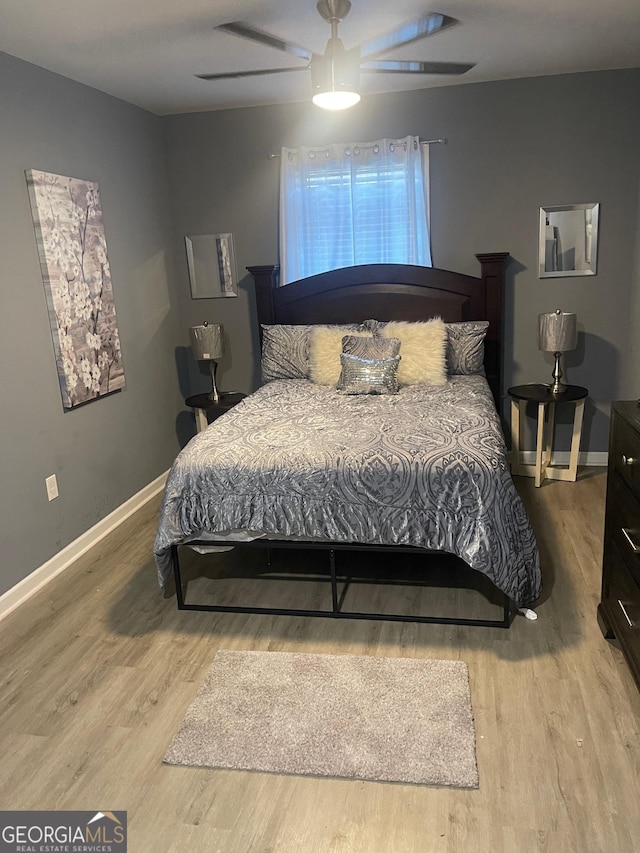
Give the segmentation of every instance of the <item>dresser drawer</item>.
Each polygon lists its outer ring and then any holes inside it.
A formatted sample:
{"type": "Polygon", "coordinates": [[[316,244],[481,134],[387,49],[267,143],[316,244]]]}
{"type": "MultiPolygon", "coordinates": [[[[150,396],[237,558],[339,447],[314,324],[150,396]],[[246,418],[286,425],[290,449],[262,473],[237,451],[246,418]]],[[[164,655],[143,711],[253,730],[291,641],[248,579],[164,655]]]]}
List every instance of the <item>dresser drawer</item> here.
{"type": "Polygon", "coordinates": [[[619,554],[640,586],[640,500],[630,491],[625,482],[617,471],[612,471],[605,524],[605,536],[607,541],[615,541],[619,554]]]}
{"type": "Polygon", "coordinates": [[[613,420],[614,420],[612,437],[610,449],[610,467],[613,462],[613,467],[623,478],[640,500],[640,434],[620,416],[614,412],[613,420]]]}
{"type": "Polygon", "coordinates": [[[610,434],[601,602],[598,608],[598,622],[607,639],[617,639],[638,687],[640,690],[640,406],[634,400],[615,402],[612,407],[612,414],[610,434]]]}
{"type": "Polygon", "coordinates": [[[611,626],[619,642],[628,658],[633,658],[630,662],[635,673],[640,670],[640,587],[626,567],[615,542],[609,540],[605,544],[604,566],[605,570],[605,582],[603,592],[603,600],[611,626]]]}

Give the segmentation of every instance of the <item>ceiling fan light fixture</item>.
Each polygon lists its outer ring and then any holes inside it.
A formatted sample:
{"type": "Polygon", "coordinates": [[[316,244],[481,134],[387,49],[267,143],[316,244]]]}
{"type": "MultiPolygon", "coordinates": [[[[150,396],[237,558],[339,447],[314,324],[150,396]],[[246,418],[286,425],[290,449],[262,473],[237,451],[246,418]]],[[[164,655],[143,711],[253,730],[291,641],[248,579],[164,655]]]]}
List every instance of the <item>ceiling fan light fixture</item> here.
{"type": "Polygon", "coordinates": [[[359,87],[360,63],[359,49],[347,51],[343,49],[340,41],[336,39],[324,57],[314,56],[311,65],[312,102],[323,109],[334,110],[342,110],[352,107],[360,101],[359,87]]]}
{"type": "Polygon", "coordinates": [[[435,34],[460,22],[442,13],[428,13],[389,32],[359,45],[347,51],[338,35],[338,26],[351,10],[351,0],[317,0],[316,6],[320,16],[331,26],[331,33],[324,54],[316,54],[307,48],[258,29],[242,21],[234,21],[218,25],[216,29],[306,60],[306,65],[204,74],[196,74],[198,78],[212,81],[278,74],[284,72],[310,71],[313,102],[322,108],[330,110],[344,110],[360,102],[360,72],[375,73],[446,75],[460,75],[474,68],[473,64],[450,62],[382,59],[378,58],[387,52],[435,34]]]}
{"type": "Polygon", "coordinates": [[[313,95],[312,100],[315,105],[324,109],[337,111],[350,108],[359,102],[361,98],[359,93],[355,91],[336,89],[318,92],[313,95]]]}

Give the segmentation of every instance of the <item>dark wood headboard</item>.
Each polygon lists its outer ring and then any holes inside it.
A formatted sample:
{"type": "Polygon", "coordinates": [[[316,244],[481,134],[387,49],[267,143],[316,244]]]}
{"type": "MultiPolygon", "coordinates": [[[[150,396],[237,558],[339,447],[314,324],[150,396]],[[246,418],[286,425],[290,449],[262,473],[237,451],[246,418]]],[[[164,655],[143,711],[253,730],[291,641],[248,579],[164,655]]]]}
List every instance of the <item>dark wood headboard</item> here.
{"type": "Polygon", "coordinates": [[[502,392],[502,357],[504,270],[509,253],[476,254],[481,266],[480,278],[441,269],[399,264],[381,264],[354,266],[322,273],[279,287],[279,265],[246,267],[255,280],[259,324],[320,324],[357,323],[368,319],[421,321],[440,315],[445,322],[457,322],[467,320],[488,320],[490,324],[485,342],[485,372],[498,406],[502,392]]]}

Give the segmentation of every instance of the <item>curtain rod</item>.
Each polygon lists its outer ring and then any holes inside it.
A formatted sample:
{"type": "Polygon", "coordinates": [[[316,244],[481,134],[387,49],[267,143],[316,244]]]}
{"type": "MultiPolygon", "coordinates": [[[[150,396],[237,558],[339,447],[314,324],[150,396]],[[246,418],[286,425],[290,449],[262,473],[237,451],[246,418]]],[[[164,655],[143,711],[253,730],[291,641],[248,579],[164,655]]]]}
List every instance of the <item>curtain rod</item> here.
{"type": "MultiPolygon", "coordinates": [[[[438,139],[424,140],[420,140],[420,145],[443,144],[447,144],[447,138],[436,138],[438,139]]],[[[282,156],[278,153],[271,153],[267,155],[268,159],[278,159],[282,156]]]]}

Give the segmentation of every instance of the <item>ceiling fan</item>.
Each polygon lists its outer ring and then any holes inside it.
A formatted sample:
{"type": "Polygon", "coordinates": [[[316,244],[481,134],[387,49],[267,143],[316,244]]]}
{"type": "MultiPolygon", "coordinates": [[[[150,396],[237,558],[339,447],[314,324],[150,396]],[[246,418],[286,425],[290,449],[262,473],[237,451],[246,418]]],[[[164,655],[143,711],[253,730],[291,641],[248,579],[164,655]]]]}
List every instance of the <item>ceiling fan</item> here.
{"type": "Polygon", "coordinates": [[[285,72],[310,70],[314,103],[329,109],[343,109],[360,101],[359,88],[360,71],[375,73],[433,74],[460,75],[473,68],[473,64],[403,60],[380,59],[381,54],[442,31],[458,23],[456,19],[440,13],[431,13],[353,48],[346,50],[338,35],[338,25],[348,14],[351,8],[351,0],[318,0],[316,7],[321,17],[331,25],[331,33],[324,54],[316,54],[304,47],[277,37],[241,22],[235,22],[219,25],[216,29],[268,46],[305,60],[307,64],[288,67],[195,75],[202,80],[214,80],[258,76],[285,72]]]}

